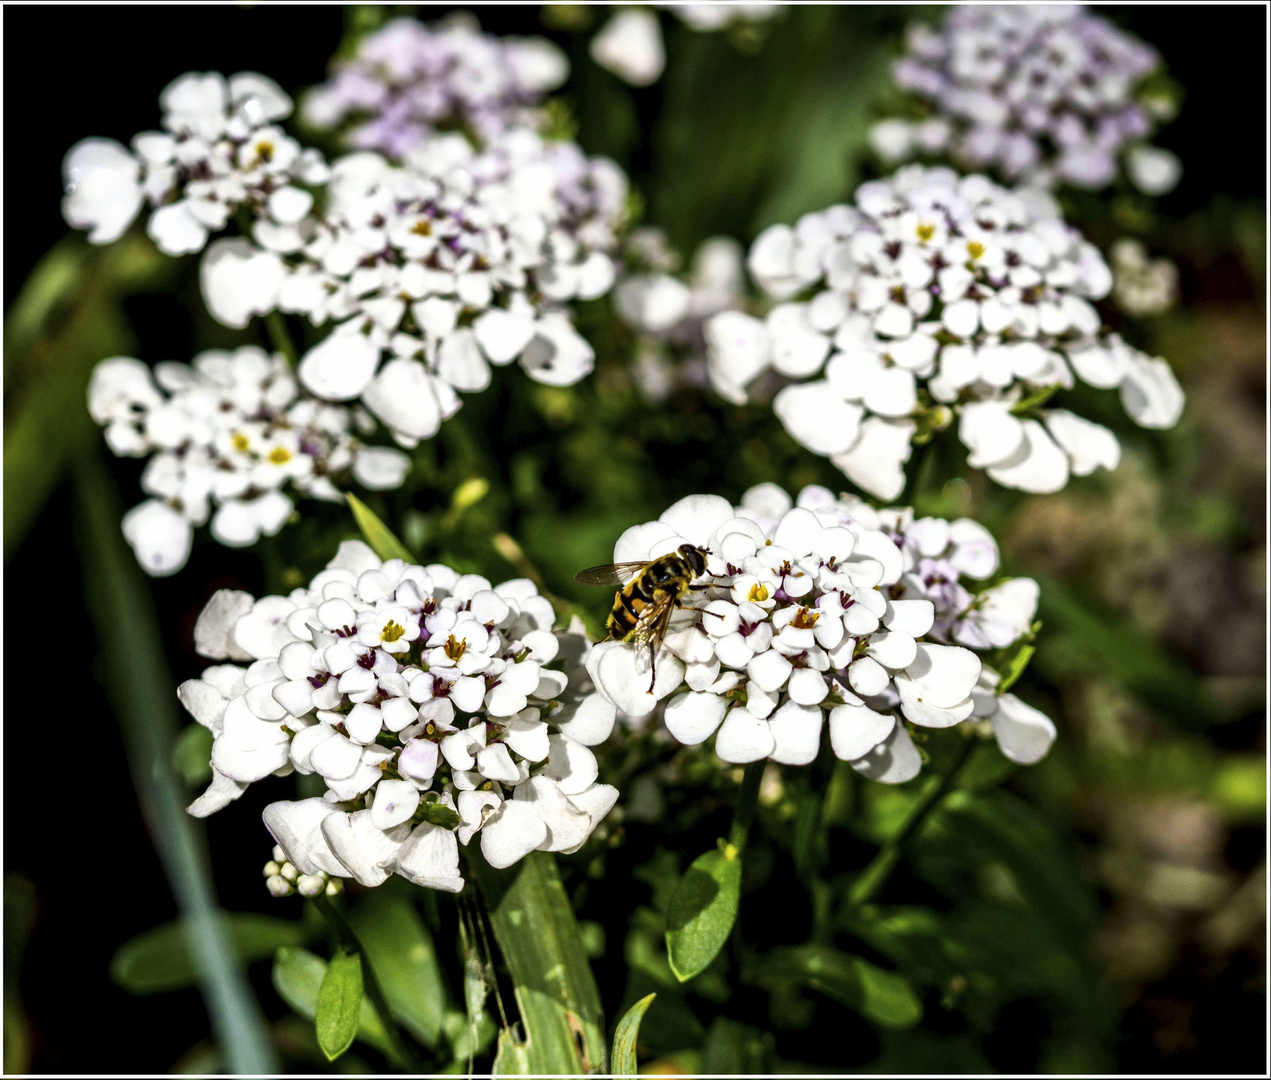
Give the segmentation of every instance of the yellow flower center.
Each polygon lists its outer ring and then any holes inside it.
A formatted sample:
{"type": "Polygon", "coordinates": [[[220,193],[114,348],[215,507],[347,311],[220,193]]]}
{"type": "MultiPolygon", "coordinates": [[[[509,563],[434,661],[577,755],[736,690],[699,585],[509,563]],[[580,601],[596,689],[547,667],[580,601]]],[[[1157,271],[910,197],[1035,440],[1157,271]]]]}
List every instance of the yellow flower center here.
{"type": "Polygon", "coordinates": [[[917,225],[916,234],[920,242],[924,243],[932,239],[935,233],[935,225],[927,223],[917,225]]]}
{"type": "Polygon", "coordinates": [[[414,234],[420,236],[431,236],[432,228],[430,220],[420,218],[413,226],[410,231],[414,234]]]}
{"type": "Polygon", "coordinates": [[[245,434],[237,433],[232,436],[232,444],[235,450],[242,452],[246,452],[250,446],[250,440],[245,434]]]}
{"type": "Polygon", "coordinates": [[[983,255],[985,250],[984,245],[976,241],[970,241],[965,245],[969,256],[973,260],[979,259],[983,255]]]}
{"type": "Polygon", "coordinates": [[[390,619],[382,628],[381,635],[383,641],[389,643],[395,642],[401,638],[405,631],[403,626],[390,619]]]}
{"type": "Polygon", "coordinates": [[[255,149],[257,157],[261,162],[266,163],[271,162],[275,148],[273,143],[267,140],[262,140],[256,144],[255,149]]]}
{"type": "Polygon", "coordinates": [[[769,599],[769,591],[766,586],[761,583],[756,583],[750,589],[748,595],[748,600],[752,602],[762,602],[769,599]]]}
{"type": "Polygon", "coordinates": [[[819,618],[820,612],[812,610],[802,606],[791,621],[791,625],[797,629],[811,629],[816,623],[819,618]]]}
{"type": "Polygon", "coordinates": [[[445,655],[453,662],[457,663],[464,653],[466,649],[466,638],[457,642],[452,633],[448,638],[444,648],[445,655]]]}
{"type": "Polygon", "coordinates": [[[275,465],[281,465],[286,463],[290,460],[292,456],[289,450],[281,446],[272,449],[268,455],[268,460],[275,465]]]}

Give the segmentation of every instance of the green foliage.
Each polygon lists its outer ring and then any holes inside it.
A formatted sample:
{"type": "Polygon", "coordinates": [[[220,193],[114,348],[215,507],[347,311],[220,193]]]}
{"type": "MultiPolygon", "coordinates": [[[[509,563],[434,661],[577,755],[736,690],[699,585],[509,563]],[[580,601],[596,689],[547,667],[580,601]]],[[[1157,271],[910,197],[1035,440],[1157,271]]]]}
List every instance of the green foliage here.
{"type": "Polygon", "coordinates": [[[758,980],[775,982],[788,981],[805,985],[822,992],[885,1028],[910,1028],[922,1018],[922,1003],[907,980],[899,974],[886,971],[858,956],[849,955],[827,946],[810,944],[775,950],[755,960],[752,975],[758,980]]]}
{"type": "MultiPolygon", "coordinates": [[[[111,977],[118,985],[133,994],[154,994],[181,989],[195,984],[199,975],[189,945],[188,929],[179,919],[150,929],[124,943],[115,953],[110,965],[111,977]]],[[[305,938],[301,926],[289,920],[252,913],[225,913],[225,920],[237,955],[244,965],[270,957],[282,946],[299,944],[305,938]]]]}
{"type": "Polygon", "coordinates": [[[342,951],[337,952],[328,964],[319,987],[315,1008],[315,1027],[318,1044],[328,1059],[334,1061],[350,1048],[357,1035],[363,994],[362,966],[359,954],[342,951]]]}
{"type": "MultiPolygon", "coordinates": [[[[327,974],[328,963],[305,949],[294,947],[283,947],[276,952],[272,976],[274,988],[289,1006],[306,1019],[316,1022],[319,1008],[319,996],[327,974]]],[[[356,1038],[378,1050],[391,1060],[395,1059],[391,1041],[374,1007],[367,998],[361,996],[357,1016],[356,1038]]]]}
{"type": "Polygon", "coordinates": [[[680,981],[686,981],[698,975],[709,966],[726,942],[737,918],[740,893],[742,866],[740,854],[731,843],[720,850],[708,852],[694,860],[679,883],[670,901],[667,913],[666,941],[671,969],[680,981]]]}
{"type": "Polygon", "coordinates": [[[636,1050],[640,1024],[649,1007],[656,998],[656,993],[651,993],[637,1002],[623,1015],[614,1032],[611,1064],[615,1075],[622,1076],[634,1076],[638,1074],[636,1050]]]}
{"type": "Polygon", "coordinates": [[[410,562],[416,561],[414,557],[394,534],[369,507],[351,493],[346,497],[359,529],[367,543],[380,558],[385,560],[397,558],[410,562]]]}
{"type": "Polygon", "coordinates": [[[213,741],[213,735],[211,731],[199,724],[190,724],[181,730],[174,743],[172,753],[173,766],[187,785],[193,788],[210,780],[212,775],[210,760],[213,741]]]}

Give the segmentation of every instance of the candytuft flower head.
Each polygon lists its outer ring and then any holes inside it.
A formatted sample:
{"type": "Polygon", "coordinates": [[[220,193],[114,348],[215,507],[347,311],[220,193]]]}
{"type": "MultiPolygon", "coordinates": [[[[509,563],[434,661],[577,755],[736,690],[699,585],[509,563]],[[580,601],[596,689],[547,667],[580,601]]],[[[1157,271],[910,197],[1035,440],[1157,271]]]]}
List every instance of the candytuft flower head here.
{"type": "Polygon", "coordinates": [[[321,184],[326,178],[326,165],[316,151],[304,150],[276,124],[291,114],[292,101],[270,78],[248,72],[226,77],[218,73],[189,73],[177,79],[161,92],[162,131],[142,132],[133,138],[131,151],[113,140],[89,137],[73,146],[62,163],[66,193],[62,212],[71,226],[90,230],[89,240],[100,245],[120,238],[147,200],[155,209],[148,219],[147,232],[165,254],[176,255],[202,250],[212,232],[220,231],[241,207],[255,218],[289,224],[304,216],[313,198],[301,185],[321,184]]]}
{"type": "Polygon", "coordinates": [[[338,64],[332,78],[303,97],[301,110],[303,119],[316,130],[342,129],[348,147],[378,151],[398,159],[439,131],[460,130],[479,143],[488,143],[514,127],[539,127],[538,111],[546,95],[562,86],[569,72],[568,59],[555,45],[543,38],[499,37],[482,33],[474,19],[469,16],[425,24],[405,17],[392,20],[362,40],[354,57],[338,64]]]}
{"type": "Polygon", "coordinates": [[[876,511],[849,496],[837,500],[826,488],[806,487],[795,506],[784,491],[771,483],[748,491],[740,508],[712,495],[692,495],[671,506],[657,521],[627,529],[615,547],[614,561],[649,560],[688,542],[710,551],[701,589],[673,619],[651,692],[630,644],[606,641],[593,649],[586,663],[599,691],[628,717],[643,717],[658,709],[674,738],[691,746],[714,736],[716,755],[733,764],[768,759],[794,766],[814,761],[826,727],[834,754],[870,778],[897,784],[918,775],[922,761],[906,726],[949,728],[974,716],[990,718],[1005,752],[1016,761],[1038,760],[1054,738],[1053,724],[1016,699],[993,695],[998,674],[983,665],[980,652],[1009,646],[1031,632],[1036,583],[1007,582],[974,597],[958,583],[960,576],[987,578],[997,570],[997,549],[990,535],[971,521],[914,520],[908,510],[876,511]]]}
{"type": "Polygon", "coordinates": [[[971,463],[1005,486],[1033,492],[1057,492],[1071,476],[1118,464],[1120,446],[1110,430],[1050,403],[1078,378],[1098,388],[1119,388],[1122,405],[1140,427],[1170,428],[1181,414],[1183,394],[1165,360],[1150,358],[1103,329],[1093,302],[1109,294],[1113,277],[1098,251],[1064,223],[1052,198],[1036,191],[1009,192],[981,176],[960,177],[949,169],[908,166],[888,179],[866,183],[857,190],[855,204],[806,215],[795,226],[773,225],[757,238],[749,253],[748,268],[763,291],[777,302],[762,320],[738,311],[719,314],[706,327],[712,383],[729,400],[743,401],[751,383],[768,370],[785,384],[772,401],[774,410],[792,436],[810,450],[830,458],[855,484],[883,499],[899,496],[914,437],[926,438],[956,420],[971,463]]]}
{"type": "Polygon", "coordinates": [[[1161,195],[1176,186],[1182,167],[1175,154],[1146,144],[1159,122],[1172,116],[1174,107],[1143,84],[1163,66],[1156,50],[1077,5],[982,5],[953,8],[938,29],[917,22],[909,28],[906,55],[894,67],[895,80],[930,112],[923,120],[887,119],[870,133],[875,149],[887,162],[898,162],[922,155],[948,158],[964,169],[993,171],[1008,180],[1050,187],[1065,184],[1094,191],[1108,187],[1123,172],[1144,194],[1161,195]]]}
{"type": "Polygon", "coordinates": [[[123,531],[145,571],[159,577],[177,572],[188,560],[194,528],[209,522],[214,539],[237,548],[278,532],[293,511],[292,493],[337,502],[352,479],[372,491],[399,487],[409,470],[410,460],[400,450],[363,444],[356,434],[373,432],[375,424],[362,410],[315,400],[301,391],[283,358],[248,345],[233,352],[206,350],[189,365],[166,362],[152,370],[139,360],[119,356],[99,362],[92,375],[88,393],[89,414],[104,427],[107,444],[119,456],[149,458],[140,484],[150,498],[124,515],[123,531]]]}
{"type": "Polygon", "coordinates": [[[374,887],[395,873],[426,887],[457,892],[463,887],[458,848],[479,834],[483,854],[494,867],[506,867],[533,850],[572,851],[580,847],[616,801],[617,789],[597,782],[597,764],[589,747],[606,739],[614,723],[615,708],[595,691],[583,663],[588,645],[580,622],[554,632],[552,607],[527,579],[494,585],[478,575],[461,575],[444,565],[419,566],[379,558],[361,541],[349,541],[307,587],[257,600],[245,593],[223,590],[213,595],[195,627],[196,649],[218,663],[178,689],[187,711],[214,734],[211,786],[188,810],[205,817],[238,798],[252,781],[296,771],[323,778],[323,796],[269,804],[263,821],[298,875],[350,878],[374,887]]]}

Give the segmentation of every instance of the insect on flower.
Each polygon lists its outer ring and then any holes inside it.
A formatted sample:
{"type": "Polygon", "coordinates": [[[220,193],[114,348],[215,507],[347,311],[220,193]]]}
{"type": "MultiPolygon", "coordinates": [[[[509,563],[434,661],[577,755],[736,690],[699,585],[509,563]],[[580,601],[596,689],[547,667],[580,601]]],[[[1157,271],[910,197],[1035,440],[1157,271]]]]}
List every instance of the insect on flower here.
{"type": "Polygon", "coordinates": [[[694,586],[692,582],[706,572],[706,550],[684,543],[676,551],[653,560],[601,565],[584,570],[575,576],[575,581],[588,585],[621,587],[615,598],[606,626],[610,639],[637,644],[636,666],[638,671],[650,670],[650,692],[655,678],[655,661],[664,639],[674,610],[683,606],[682,600],[694,586]]]}

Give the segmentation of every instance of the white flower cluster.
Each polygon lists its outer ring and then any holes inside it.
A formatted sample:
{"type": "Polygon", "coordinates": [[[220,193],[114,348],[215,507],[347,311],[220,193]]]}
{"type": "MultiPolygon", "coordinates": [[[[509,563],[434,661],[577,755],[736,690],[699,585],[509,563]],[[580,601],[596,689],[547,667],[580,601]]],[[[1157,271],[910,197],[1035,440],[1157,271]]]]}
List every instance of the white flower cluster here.
{"type": "Polygon", "coordinates": [[[325,874],[375,886],[395,872],[419,885],[455,892],[463,887],[458,848],[480,833],[483,854],[493,867],[506,867],[534,849],[570,852],[580,847],[616,801],[617,789],[597,782],[597,762],[589,747],[606,739],[614,723],[615,709],[593,689],[583,664],[589,645],[579,622],[554,633],[552,607],[527,579],[498,584],[439,565],[423,567],[379,558],[361,541],[346,541],[332,562],[305,588],[259,600],[230,589],[216,592],[194,626],[199,654],[222,662],[179,687],[179,698],[195,719],[213,732],[213,783],[188,811],[205,817],[238,798],[251,782],[294,771],[323,778],[324,796],[271,803],[263,821],[289,861],[304,875],[325,874]]]}
{"type": "Polygon", "coordinates": [[[707,385],[703,327],[707,318],[737,306],[745,296],[744,252],[739,242],[729,237],[712,237],[703,242],[695,254],[687,275],[673,274],[677,258],[665,245],[665,239],[656,230],[642,229],[630,237],[637,263],[645,264],[622,276],[612,292],[617,317],[636,334],[632,374],[646,401],[659,404],[681,385],[707,385]]]}
{"type": "Polygon", "coordinates": [[[1065,409],[1040,407],[1056,391],[1072,387],[1076,378],[1099,388],[1119,388],[1122,405],[1139,426],[1167,429],[1179,419],[1184,397],[1166,361],[1149,357],[1107,333],[1094,306],[1112,288],[1112,275],[1098,251],[1063,221],[1051,197],[1036,191],[1011,192],[978,175],[960,177],[950,169],[907,166],[890,178],[866,183],[857,190],[855,204],[806,215],[795,226],[773,225],[756,239],[747,261],[752,277],[776,303],[762,320],[738,311],[717,315],[706,324],[711,381],[722,395],[740,404],[750,383],[768,369],[785,381],[772,406],[791,435],[807,448],[830,458],[856,485],[886,500],[898,497],[915,435],[927,437],[957,418],[970,463],[1002,485],[1032,492],[1057,492],[1070,477],[1119,463],[1119,445],[1112,432],[1065,409]]]}
{"type": "Polygon", "coordinates": [[[177,255],[202,250],[210,234],[221,230],[241,206],[261,221],[290,226],[305,217],[314,201],[308,187],[326,181],[327,165],[316,151],[303,149],[277,125],[292,112],[292,100],[271,80],[256,73],[240,73],[227,78],[217,73],[187,73],[168,85],[160,96],[163,132],[142,132],[133,138],[131,150],[111,139],[87,138],[74,145],[62,162],[66,194],[62,206],[64,217],[74,227],[88,230],[91,243],[110,244],[124,233],[148,200],[155,208],[147,223],[147,231],[163,253],[177,255]]]}
{"type": "Polygon", "coordinates": [[[347,126],[342,136],[349,147],[379,151],[398,159],[438,131],[460,130],[485,143],[513,127],[535,127],[536,111],[544,96],[562,85],[570,72],[567,59],[557,47],[543,38],[498,37],[482,33],[471,17],[427,25],[406,17],[392,20],[362,40],[353,58],[338,63],[332,79],[310,91],[302,101],[301,117],[316,130],[332,130],[347,126]]]}
{"type": "Polygon", "coordinates": [[[233,352],[208,350],[196,357],[192,365],[164,362],[152,369],[134,358],[116,357],[101,361],[93,370],[88,391],[88,411],[104,429],[107,443],[117,456],[149,457],[140,482],[150,498],[125,514],[122,528],[142,567],[153,576],[168,576],[186,565],[195,528],[209,522],[213,538],[226,546],[241,547],[278,532],[294,510],[287,491],[328,501],[339,501],[350,477],[369,490],[386,490],[400,486],[409,470],[410,460],[400,450],[363,444],[354,433],[374,431],[374,422],[361,410],[319,401],[302,393],[284,359],[248,345],[233,352]]]}
{"type": "Polygon", "coordinates": [[[1050,187],[1065,183],[1090,190],[1104,189],[1117,178],[1121,163],[1134,186],[1150,196],[1163,194],[1177,185],[1182,166],[1175,154],[1146,144],[1158,123],[1173,116],[1174,104],[1142,90],[1142,81],[1162,66],[1156,50],[1077,5],[978,5],[952,8],[939,30],[917,22],[909,27],[906,56],[894,66],[896,84],[919,97],[932,112],[926,120],[887,119],[870,132],[875,149],[889,162],[900,162],[917,155],[945,156],[971,170],[994,170],[1006,179],[1050,187]]]}
{"type": "Polygon", "coordinates": [[[753,26],[767,22],[781,11],[781,5],[760,3],[728,3],[692,4],[660,3],[655,5],[623,7],[616,11],[591,41],[590,54],[596,63],[631,85],[641,87],[651,85],[659,79],[665,67],[666,55],[661,27],[656,8],[666,9],[692,29],[701,32],[722,31],[734,26],[753,26]]]}
{"type": "Polygon", "coordinates": [[[241,326],[251,314],[276,309],[303,315],[313,323],[336,322],[332,333],[303,357],[297,374],[307,389],[325,399],[343,401],[359,398],[408,447],[434,435],[443,421],[460,407],[456,391],[482,391],[491,381],[491,366],[518,361],[533,380],[553,385],[573,384],[592,370],[595,352],[573,327],[566,303],[604,295],[615,280],[612,252],[626,200],[626,177],[609,161],[585,158],[574,144],[545,144],[536,134],[523,129],[505,136],[495,149],[476,154],[461,136],[437,137],[399,166],[367,151],[334,162],[325,213],[285,230],[256,227],[255,241],[223,240],[211,246],[203,259],[202,285],[209,310],[223,322],[241,326]]]}
{"type": "Polygon", "coordinates": [[[709,551],[701,599],[674,617],[651,692],[630,644],[601,642],[586,661],[598,689],[629,717],[648,716],[665,698],[664,721],[672,736],[684,744],[695,745],[715,735],[715,754],[731,764],[767,759],[794,766],[814,761],[826,726],[834,754],[871,779],[897,784],[917,776],[922,761],[905,724],[944,729],[976,716],[991,717],[1004,752],[1014,760],[1035,761],[1043,755],[1055,733],[1050,722],[1015,698],[995,697],[996,676],[973,651],[1028,633],[1032,610],[1006,583],[975,598],[958,588],[958,576],[987,577],[996,569],[997,551],[990,534],[970,520],[913,522],[909,511],[877,512],[854,500],[837,500],[826,488],[804,488],[795,507],[784,490],[767,483],[749,491],[737,509],[718,496],[692,495],[670,507],[657,521],[633,527],[618,540],[614,561],[653,559],[687,542],[709,551]],[[1050,731],[1043,747],[1033,735],[1038,725],[1050,731]],[[947,589],[940,572],[952,575],[947,589]]]}

